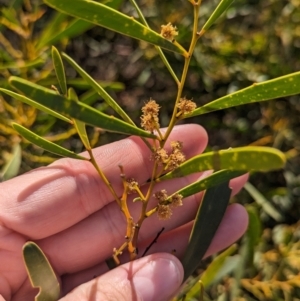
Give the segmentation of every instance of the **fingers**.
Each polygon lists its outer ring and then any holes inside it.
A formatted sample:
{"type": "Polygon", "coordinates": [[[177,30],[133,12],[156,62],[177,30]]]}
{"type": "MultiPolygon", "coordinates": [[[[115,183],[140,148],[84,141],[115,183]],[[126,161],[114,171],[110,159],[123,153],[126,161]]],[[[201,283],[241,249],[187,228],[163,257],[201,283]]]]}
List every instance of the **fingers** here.
{"type": "MultiPolygon", "coordinates": [[[[32,239],[39,239],[54,234],[70,227],[113,201],[112,195],[100,179],[94,168],[89,162],[67,159],[62,159],[47,167],[41,168],[1,184],[0,197],[0,220],[6,227],[25,235],[32,239]]],[[[132,137],[95,149],[94,154],[99,165],[118,194],[122,193],[119,164],[123,165],[127,177],[133,177],[143,184],[150,176],[151,169],[150,152],[141,139],[132,137]]],[[[170,140],[178,140],[183,142],[183,149],[188,158],[203,151],[207,142],[207,134],[202,127],[195,125],[185,125],[174,128],[170,140]]]]}
{"type": "MultiPolygon", "coordinates": [[[[244,207],[238,204],[234,204],[229,206],[213,239],[211,244],[206,252],[205,257],[209,256],[226,248],[239,239],[243,235],[247,228],[248,224],[248,215],[244,207]]],[[[159,237],[156,243],[149,250],[148,254],[154,254],[158,252],[163,252],[170,253],[175,251],[177,257],[182,258],[186,248],[192,227],[193,223],[189,222],[181,227],[168,232],[163,232],[159,237]]],[[[96,277],[108,271],[108,268],[105,262],[102,262],[82,271],[68,275],[62,277],[62,287],[64,294],[70,291],[75,287],[96,277]]],[[[153,240],[156,234],[155,235],[142,243],[140,247],[140,254],[143,254],[144,250],[148,247],[153,240]]],[[[128,259],[122,258],[123,261],[128,259]]]]}
{"type": "MultiPolygon", "coordinates": [[[[239,239],[245,232],[247,228],[248,224],[248,216],[247,212],[243,206],[239,204],[233,204],[228,207],[217,231],[205,255],[207,257],[224,249],[231,245],[239,239]]],[[[172,252],[174,249],[176,252],[176,257],[182,258],[184,254],[192,228],[193,224],[191,221],[183,226],[167,233],[161,235],[159,242],[152,247],[150,253],[161,252],[172,252]]],[[[142,251],[150,244],[150,240],[143,243],[142,251]]]]}
{"type": "MultiPolygon", "coordinates": [[[[111,256],[113,249],[119,247],[124,243],[125,239],[126,222],[122,213],[116,203],[110,203],[101,210],[97,212],[70,228],[45,239],[41,240],[37,242],[40,246],[47,254],[53,264],[54,269],[60,274],[73,273],[95,265],[111,256]]],[[[164,227],[167,232],[189,222],[194,219],[202,196],[202,192],[184,199],[182,207],[174,208],[173,214],[169,220],[159,220],[156,214],[146,219],[143,224],[139,233],[139,245],[154,238],[157,233],[164,227]]],[[[187,185],[196,180],[195,176],[191,175],[190,177],[180,178],[165,182],[158,183],[156,190],[165,189],[171,193],[187,185]]],[[[231,180],[231,185],[235,194],[245,181],[245,176],[231,180]]],[[[141,208],[141,203],[130,203],[130,211],[136,220],[141,208]]],[[[152,200],[152,207],[150,203],[149,208],[153,208],[158,201],[152,200]]]]}
{"type": "Polygon", "coordinates": [[[154,300],[161,301],[168,300],[174,295],[181,285],[183,278],[183,269],[181,264],[172,254],[159,253],[151,255],[129,263],[125,264],[114,269],[105,274],[77,287],[63,298],[59,301],[106,300],[113,300],[128,301],[137,300],[150,301],[154,300]]]}

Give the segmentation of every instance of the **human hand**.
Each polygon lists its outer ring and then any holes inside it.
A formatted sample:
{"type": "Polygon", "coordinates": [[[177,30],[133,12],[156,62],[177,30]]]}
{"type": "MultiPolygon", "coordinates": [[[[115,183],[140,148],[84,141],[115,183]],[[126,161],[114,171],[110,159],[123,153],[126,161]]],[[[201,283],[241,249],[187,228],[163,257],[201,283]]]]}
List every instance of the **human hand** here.
{"type": "MultiPolygon", "coordinates": [[[[161,221],[155,216],[146,219],[139,234],[139,254],[143,254],[144,250],[163,227],[165,231],[149,252],[153,254],[122,265],[109,272],[105,260],[111,256],[114,247],[118,247],[123,243],[126,223],[120,209],[92,166],[89,162],[69,159],[61,159],[48,166],[37,169],[1,184],[0,189],[0,301],[32,301],[37,293],[31,286],[26,273],[22,257],[22,247],[27,240],[35,241],[42,249],[50,261],[61,282],[62,292],[62,300],[79,300],[83,301],[98,300],[160,300],[165,301],[176,293],[183,279],[183,270],[179,260],[169,253],[175,249],[178,257],[182,256],[186,247],[193,220],[201,199],[199,194],[185,199],[183,207],[174,209],[171,220],[161,221]]],[[[150,151],[139,138],[132,137],[95,149],[94,153],[98,163],[117,192],[122,194],[122,185],[118,165],[122,163],[127,177],[137,179],[139,183],[145,183],[150,176],[151,168],[150,151]]],[[[229,206],[218,230],[206,255],[214,253],[230,245],[243,234],[247,226],[247,214],[242,206],[235,204],[229,206]]],[[[187,158],[191,157],[202,152],[206,146],[208,136],[202,127],[195,125],[185,125],[174,128],[170,139],[183,141],[183,150],[187,158]]],[[[157,190],[164,189],[171,193],[199,178],[199,174],[156,184],[157,190]]],[[[246,181],[246,175],[231,181],[232,193],[237,193],[246,181]]],[[[139,214],[140,203],[130,203],[129,207],[134,218],[139,214]]],[[[127,262],[126,254],[120,261],[127,262]]]]}

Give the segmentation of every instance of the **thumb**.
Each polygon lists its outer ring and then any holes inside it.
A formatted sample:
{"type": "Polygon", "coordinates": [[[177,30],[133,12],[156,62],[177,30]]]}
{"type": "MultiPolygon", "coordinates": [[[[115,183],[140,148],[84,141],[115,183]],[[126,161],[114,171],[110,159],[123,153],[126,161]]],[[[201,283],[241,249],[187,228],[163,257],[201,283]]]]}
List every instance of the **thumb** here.
{"type": "Polygon", "coordinates": [[[101,300],[110,301],[114,300],[123,301],[165,301],[171,298],[178,290],[183,280],[183,268],[179,260],[171,254],[163,253],[156,253],[122,265],[90,281],[79,286],[64,297],[59,301],[84,301],[101,300]]]}

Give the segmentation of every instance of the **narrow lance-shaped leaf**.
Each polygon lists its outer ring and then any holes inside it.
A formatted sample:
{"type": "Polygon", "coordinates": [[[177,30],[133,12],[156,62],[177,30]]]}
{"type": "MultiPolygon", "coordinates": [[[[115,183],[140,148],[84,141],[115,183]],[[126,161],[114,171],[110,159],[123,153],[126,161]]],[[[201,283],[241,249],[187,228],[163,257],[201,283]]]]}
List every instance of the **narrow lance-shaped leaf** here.
{"type": "Polygon", "coordinates": [[[219,226],[224,215],[230,199],[231,190],[228,186],[228,181],[208,189],[205,193],[202,201],[198,210],[189,241],[189,243],[182,262],[184,269],[184,280],[186,280],[195,270],[201,261],[209,247],[214,236],[219,226]]]}
{"type": "Polygon", "coordinates": [[[182,195],[183,198],[193,195],[201,191],[203,191],[207,189],[228,181],[245,173],[246,172],[236,171],[222,170],[216,172],[209,176],[203,179],[201,179],[177,191],[173,194],[168,197],[168,200],[171,199],[174,194],[178,194],[182,195]]]}
{"type": "Polygon", "coordinates": [[[32,61],[24,61],[20,63],[19,60],[17,63],[16,61],[3,64],[3,62],[0,66],[0,70],[14,69],[18,69],[27,68],[36,67],[45,63],[45,60],[39,58],[32,61]]]}
{"type": "Polygon", "coordinates": [[[265,212],[275,220],[278,222],[282,222],[284,219],[284,215],[269,202],[264,195],[260,192],[249,182],[247,182],[244,186],[245,190],[251,195],[256,202],[258,204],[262,207],[265,212]]]}
{"type": "Polygon", "coordinates": [[[283,168],[286,161],[285,155],[279,150],[269,147],[252,147],[248,147],[230,148],[230,149],[211,152],[208,152],[194,157],[188,160],[176,169],[159,178],[162,180],[185,176],[193,173],[211,169],[216,170],[224,169],[242,171],[258,171],[263,172],[283,168]]]}
{"type": "Polygon", "coordinates": [[[198,108],[191,113],[184,116],[184,118],[205,114],[214,111],[225,109],[236,106],[252,103],[258,102],[265,101],[272,99],[294,95],[300,93],[300,72],[297,72],[290,74],[260,83],[256,83],[251,86],[233,93],[220,98],[209,103],[203,106],[198,108]]]}
{"type": "Polygon", "coordinates": [[[251,204],[252,205],[247,205],[246,208],[248,215],[249,220],[248,224],[248,228],[244,237],[245,248],[248,248],[245,250],[247,262],[248,261],[252,266],[254,262],[254,260],[255,248],[258,244],[262,238],[262,222],[259,215],[258,211],[255,205],[251,204]]]}
{"type": "MultiPolygon", "coordinates": [[[[37,42],[37,48],[39,49],[47,45],[52,45],[64,39],[69,39],[74,37],[79,36],[86,31],[94,26],[92,23],[82,20],[78,19],[74,19],[69,22],[66,27],[61,28],[61,23],[65,24],[69,18],[67,15],[57,12],[53,19],[46,25],[46,29],[42,31],[41,35],[37,42]]],[[[106,5],[113,8],[118,8],[123,0],[111,0],[107,1],[96,1],[101,2],[106,5]]]]}
{"type": "MultiPolygon", "coordinates": [[[[90,144],[86,130],[86,126],[84,122],[74,119],[73,118],[74,125],[81,140],[87,150],[90,150],[91,148],[90,144]]],[[[70,88],[69,87],[68,94],[68,99],[69,97],[70,101],[74,101],[78,102],[78,97],[74,89],[70,88]]]]}
{"type": "MultiPolygon", "coordinates": [[[[74,88],[81,90],[86,90],[91,88],[90,86],[84,79],[80,78],[67,78],[67,86],[71,86],[74,88]]],[[[102,88],[107,88],[116,91],[120,91],[124,90],[125,87],[123,83],[119,82],[98,81],[97,82],[98,84],[102,86],[102,88]]],[[[37,81],[36,84],[46,87],[48,87],[52,85],[57,85],[58,81],[56,77],[48,77],[48,78],[37,81]]]]}
{"type": "Polygon", "coordinates": [[[66,157],[83,160],[90,160],[87,158],[83,157],[56,144],[47,140],[44,138],[39,136],[31,131],[20,125],[15,123],[12,124],[13,127],[19,134],[30,142],[44,149],[45,150],[60,156],[66,157]]]}
{"type": "Polygon", "coordinates": [[[44,112],[62,120],[71,124],[72,124],[72,121],[68,118],[60,114],[55,111],[50,109],[27,97],[11,91],[9,90],[0,88],[0,91],[12,97],[13,98],[18,100],[44,112]]]}
{"type": "Polygon", "coordinates": [[[201,35],[211,27],[215,22],[228,8],[232,3],[235,0],[221,0],[219,4],[210,17],[201,29],[200,34],[201,35]]]}
{"type": "Polygon", "coordinates": [[[35,297],[35,301],[56,301],[59,299],[60,291],[60,286],[55,274],[48,260],[42,250],[33,242],[27,242],[23,247],[23,256],[27,272],[31,283],[33,287],[40,289],[39,294],[35,297]]]}
{"type": "Polygon", "coordinates": [[[16,144],[13,148],[13,150],[10,158],[6,164],[4,166],[1,171],[0,176],[1,180],[7,180],[17,175],[19,171],[21,163],[22,153],[21,149],[20,144],[16,144]]]}
{"type": "MultiPolygon", "coordinates": [[[[208,288],[212,283],[216,283],[221,277],[229,274],[236,266],[233,265],[231,260],[229,260],[234,258],[228,256],[232,255],[238,248],[236,243],[227,249],[216,257],[213,260],[209,265],[207,269],[205,270],[201,276],[201,281],[204,288],[208,288]],[[230,262],[232,266],[231,271],[227,271],[227,273],[226,274],[222,273],[222,269],[228,270],[225,268],[226,262],[226,260],[230,262]]],[[[240,258],[236,257],[237,261],[236,262],[235,260],[236,264],[240,262],[240,258]]]]}
{"type": "Polygon", "coordinates": [[[38,50],[42,48],[46,45],[52,45],[55,43],[49,44],[49,42],[48,42],[51,38],[57,34],[61,33],[63,27],[62,25],[66,24],[68,16],[59,12],[54,12],[56,13],[52,14],[52,18],[45,24],[44,23],[43,29],[39,35],[39,36],[35,44],[35,46],[38,50]]]}
{"type": "MultiPolygon", "coordinates": [[[[220,280],[221,276],[229,275],[228,271],[225,275],[223,271],[226,266],[229,262],[231,265],[233,257],[229,257],[237,250],[237,246],[238,245],[234,244],[220,254],[216,256],[203,273],[195,279],[196,283],[185,293],[186,297],[186,300],[197,300],[203,289],[208,288],[209,284],[215,283],[220,280]]],[[[237,265],[232,265],[229,272],[231,272],[237,265]]],[[[239,258],[235,258],[239,260],[236,263],[240,262],[239,258]]]]}
{"type": "Polygon", "coordinates": [[[180,47],[165,39],[159,34],[143,25],[132,17],[130,17],[122,13],[103,4],[92,1],[78,0],[72,0],[72,6],[68,1],[54,0],[43,0],[46,4],[60,11],[73,16],[120,33],[161,47],[171,51],[179,53],[187,57],[188,55],[187,51],[180,47]]]}
{"type": "Polygon", "coordinates": [[[53,46],[52,47],[52,58],[55,71],[62,94],[65,95],[67,94],[67,88],[65,72],[62,60],[58,50],[53,46]]]}
{"type": "Polygon", "coordinates": [[[9,80],[14,87],[38,102],[54,111],[58,112],[67,116],[67,117],[76,119],[86,123],[86,124],[102,128],[108,131],[151,138],[157,139],[155,135],[133,126],[123,121],[112,116],[107,115],[89,106],[79,102],[70,101],[65,97],[54,92],[54,91],[32,83],[26,80],[16,77],[11,77],[9,80]]]}
{"type": "Polygon", "coordinates": [[[62,55],[64,58],[85,80],[105,101],[108,105],[114,109],[123,119],[125,121],[135,126],[134,122],[131,119],[116,102],[96,81],[89,75],[71,58],[68,55],[64,53],[62,55]]]}
{"type": "MultiPolygon", "coordinates": [[[[159,46],[155,46],[157,51],[163,62],[167,68],[177,84],[181,83],[180,82],[171,66],[170,65],[162,50],[159,46]]],[[[150,28],[139,6],[135,0],[130,0],[131,4],[135,7],[136,11],[138,14],[141,21],[146,27],[150,28]]]]}

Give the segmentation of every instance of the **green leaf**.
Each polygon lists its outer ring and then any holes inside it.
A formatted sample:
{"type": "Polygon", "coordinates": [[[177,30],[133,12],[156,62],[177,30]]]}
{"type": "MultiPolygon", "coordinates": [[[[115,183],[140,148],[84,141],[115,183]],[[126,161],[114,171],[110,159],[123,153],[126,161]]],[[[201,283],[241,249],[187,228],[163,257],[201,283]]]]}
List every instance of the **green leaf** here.
{"type": "Polygon", "coordinates": [[[91,148],[88,136],[86,131],[86,127],[85,123],[81,122],[82,121],[76,120],[74,118],[74,124],[76,128],[78,134],[82,142],[87,150],[91,150],[91,148]]]}
{"type": "Polygon", "coordinates": [[[261,239],[262,235],[262,223],[256,208],[252,205],[247,205],[246,208],[248,215],[249,219],[247,232],[244,236],[244,242],[246,245],[246,258],[250,265],[253,265],[254,254],[255,252],[255,247],[257,246],[261,239]]]}
{"type": "MultiPolygon", "coordinates": [[[[61,28],[55,32],[51,32],[51,35],[45,35],[41,41],[38,41],[37,48],[40,49],[45,46],[55,44],[64,39],[68,39],[82,34],[94,26],[94,25],[89,22],[83,21],[85,20],[73,19],[65,28],[61,28]]],[[[64,14],[61,14],[61,16],[68,17],[64,14]]]]}
{"type": "Polygon", "coordinates": [[[9,160],[7,162],[2,169],[0,176],[1,179],[4,180],[4,181],[14,177],[18,174],[20,168],[22,155],[21,148],[19,144],[16,144],[13,148],[13,150],[9,160]]]}
{"type": "Polygon", "coordinates": [[[40,288],[39,294],[35,297],[35,301],[58,301],[60,294],[60,286],[56,276],[48,260],[42,250],[33,242],[27,242],[23,247],[23,257],[28,275],[31,283],[34,288],[40,288]]]}
{"type": "Polygon", "coordinates": [[[203,179],[201,179],[181,189],[176,192],[168,197],[168,200],[171,199],[174,194],[179,194],[183,196],[183,198],[193,195],[199,192],[220,184],[234,178],[244,174],[244,172],[236,171],[222,170],[216,172],[209,176],[203,179]]]}
{"type": "Polygon", "coordinates": [[[195,110],[191,113],[183,116],[185,118],[205,114],[210,112],[228,108],[245,104],[253,103],[283,97],[294,95],[300,93],[300,71],[295,73],[290,74],[260,83],[256,83],[251,86],[233,93],[220,98],[209,103],[195,110]]]}
{"type": "Polygon", "coordinates": [[[125,121],[135,126],[134,122],[130,119],[130,118],[116,102],[96,81],[89,75],[71,58],[66,54],[64,52],[62,55],[64,58],[85,80],[105,101],[108,105],[114,109],[123,119],[125,121]]]}
{"type": "MultiPolygon", "coordinates": [[[[75,119],[73,119],[74,125],[81,140],[87,150],[91,150],[90,142],[89,141],[86,130],[86,126],[85,123],[75,119]]],[[[73,88],[69,88],[68,95],[68,96],[71,101],[75,101],[78,102],[78,98],[76,93],[73,88]]]]}
{"type": "Polygon", "coordinates": [[[68,1],[54,0],[43,0],[46,4],[62,12],[95,24],[109,29],[136,39],[148,42],[174,52],[187,56],[187,52],[182,48],[165,39],[159,34],[143,25],[132,17],[130,17],[120,12],[105,5],[93,1],[77,0],[72,0],[72,6],[68,1]]]}
{"type": "Polygon", "coordinates": [[[52,58],[55,71],[62,94],[65,95],[67,94],[67,88],[65,72],[63,64],[59,51],[53,46],[52,47],[52,58]]]}
{"type": "MultiPolygon", "coordinates": [[[[161,48],[157,46],[155,46],[156,49],[163,62],[167,68],[177,84],[181,83],[180,82],[175,73],[170,65],[161,48]]],[[[139,6],[135,0],[130,0],[131,3],[136,10],[142,23],[148,28],[150,28],[139,6]]]]}
{"type": "MultiPolygon", "coordinates": [[[[92,106],[95,102],[99,100],[99,94],[97,93],[92,89],[91,89],[86,92],[80,95],[79,101],[88,105],[92,106]]],[[[108,107],[107,103],[102,103],[101,106],[103,106],[104,109],[101,109],[100,111],[104,112],[109,106],[108,107]]],[[[98,111],[99,109],[98,105],[97,107],[98,111]]]]}
{"type": "Polygon", "coordinates": [[[202,294],[204,289],[206,289],[213,284],[219,282],[223,277],[228,275],[234,271],[236,267],[240,265],[241,259],[240,255],[231,256],[238,249],[236,243],[227,249],[223,252],[215,257],[204,272],[200,275],[189,279],[188,284],[186,284],[184,288],[177,297],[176,299],[172,299],[172,301],[183,301],[182,297],[185,296],[185,300],[204,300],[200,297],[202,294]]]}
{"type": "Polygon", "coordinates": [[[51,39],[55,36],[61,34],[64,30],[61,29],[65,29],[64,24],[66,24],[68,16],[59,12],[55,12],[50,20],[45,24],[44,23],[43,29],[39,35],[37,40],[35,44],[35,46],[38,50],[42,48],[47,45],[51,45],[56,43],[50,43],[51,39]]]}
{"type": "Polygon", "coordinates": [[[244,186],[244,188],[252,197],[256,202],[256,203],[262,207],[265,212],[275,220],[278,222],[282,222],[284,219],[284,218],[283,214],[279,211],[265,198],[263,194],[262,194],[249,182],[247,182],[244,186]]]}
{"type": "Polygon", "coordinates": [[[0,91],[20,101],[25,103],[42,111],[55,117],[72,124],[72,121],[68,118],[48,108],[29,98],[9,90],[0,88],[0,91]]]}
{"type": "MultiPolygon", "coordinates": [[[[79,90],[85,90],[90,89],[90,85],[83,79],[81,78],[67,78],[67,86],[71,86],[79,90]]],[[[102,88],[109,89],[116,91],[120,91],[124,90],[125,87],[123,83],[119,82],[99,81],[97,81],[98,85],[102,85],[102,88]]],[[[58,81],[56,77],[47,77],[46,79],[42,79],[36,82],[36,84],[47,87],[48,86],[49,87],[52,85],[57,85],[58,81]]]]}
{"type": "Polygon", "coordinates": [[[35,67],[42,65],[45,63],[45,60],[39,58],[31,61],[27,61],[17,62],[16,61],[3,64],[0,65],[0,70],[15,69],[19,70],[24,68],[28,68],[35,67]]]}
{"type": "MultiPolygon", "coordinates": [[[[42,32],[41,37],[37,42],[37,48],[39,49],[47,45],[51,45],[63,40],[64,39],[69,39],[74,37],[79,36],[94,26],[92,23],[82,20],[78,19],[74,19],[69,22],[66,27],[62,28],[61,25],[67,22],[67,15],[61,13],[57,13],[53,19],[47,25],[46,30],[42,32]]],[[[120,5],[123,0],[111,0],[107,1],[96,1],[101,2],[106,5],[113,8],[117,9],[120,5]]]]}
{"type": "MultiPolygon", "coordinates": [[[[201,281],[204,288],[208,288],[211,284],[216,283],[221,278],[226,275],[226,274],[222,273],[222,271],[226,265],[226,261],[231,261],[229,257],[230,256],[238,250],[236,243],[227,249],[216,257],[213,260],[209,265],[207,269],[205,270],[201,276],[201,281]]],[[[234,268],[233,264],[231,268],[234,268]]],[[[229,274],[227,271],[227,276],[229,274]]]]}
{"type": "Polygon", "coordinates": [[[258,171],[263,172],[283,168],[286,161],[285,155],[279,150],[269,147],[256,147],[248,146],[250,147],[229,148],[231,149],[209,152],[205,153],[194,157],[188,160],[176,169],[166,174],[159,179],[164,180],[178,177],[182,177],[194,173],[206,170],[219,170],[224,169],[242,171],[258,171]]]}
{"type": "Polygon", "coordinates": [[[89,106],[79,102],[70,101],[65,97],[54,92],[54,91],[32,83],[23,79],[16,77],[11,77],[9,80],[14,87],[38,102],[54,111],[58,112],[67,116],[67,117],[76,119],[86,123],[86,124],[102,128],[108,131],[151,138],[157,139],[155,135],[138,128],[112,116],[107,115],[89,106]]]}
{"type": "Polygon", "coordinates": [[[249,218],[248,228],[246,234],[247,238],[248,236],[250,240],[254,251],[254,247],[258,244],[261,239],[262,231],[262,223],[260,219],[259,215],[256,208],[252,205],[247,205],[246,208],[249,218]]]}
{"type": "Polygon", "coordinates": [[[88,160],[90,159],[81,156],[60,146],[41,137],[31,131],[20,125],[15,123],[12,123],[13,128],[23,137],[29,141],[30,142],[44,149],[45,150],[58,155],[61,156],[66,157],[83,160],[88,160]]]}
{"type": "Polygon", "coordinates": [[[182,262],[184,269],[184,281],[194,272],[204,256],[209,247],[214,236],[219,226],[224,215],[230,199],[231,189],[228,187],[228,181],[208,189],[205,193],[202,201],[199,207],[190,238],[189,243],[182,262]]]}
{"type": "Polygon", "coordinates": [[[221,0],[219,4],[210,17],[201,29],[200,34],[201,35],[209,29],[215,22],[229,7],[233,2],[235,0],[221,0]]]}

